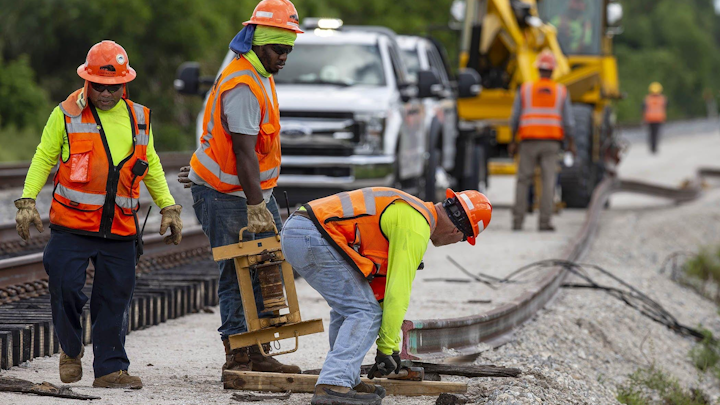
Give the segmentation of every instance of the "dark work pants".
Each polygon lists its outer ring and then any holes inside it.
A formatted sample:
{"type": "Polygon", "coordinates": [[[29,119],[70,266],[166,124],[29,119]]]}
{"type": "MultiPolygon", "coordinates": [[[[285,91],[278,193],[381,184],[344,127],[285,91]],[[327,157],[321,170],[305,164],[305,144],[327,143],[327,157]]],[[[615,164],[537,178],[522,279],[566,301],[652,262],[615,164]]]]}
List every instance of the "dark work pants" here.
{"type": "Polygon", "coordinates": [[[82,291],[85,284],[88,261],[92,260],[95,269],[90,306],[94,360],[94,373],[96,378],[121,370],[128,370],[129,362],[124,347],[128,324],[128,314],[135,284],[135,241],[119,241],[52,230],[50,239],[44,251],[43,261],[45,269],[49,276],[49,284],[53,321],[58,340],[64,352],[71,357],[79,355],[83,346],[81,320],[82,309],[89,299],[82,291]]]}
{"type": "Polygon", "coordinates": [[[662,123],[649,123],[649,144],[651,153],[656,154],[659,141],[660,131],[662,123]]]}

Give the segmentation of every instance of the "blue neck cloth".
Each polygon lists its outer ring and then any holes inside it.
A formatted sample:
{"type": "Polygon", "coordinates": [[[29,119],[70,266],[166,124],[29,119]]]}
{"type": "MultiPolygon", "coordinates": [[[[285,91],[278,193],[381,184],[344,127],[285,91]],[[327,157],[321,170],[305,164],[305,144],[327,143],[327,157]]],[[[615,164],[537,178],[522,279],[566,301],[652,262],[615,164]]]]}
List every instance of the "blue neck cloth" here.
{"type": "Polygon", "coordinates": [[[256,24],[248,24],[236,35],[230,43],[229,48],[237,54],[241,55],[251,51],[254,34],[256,28],[256,24]]]}

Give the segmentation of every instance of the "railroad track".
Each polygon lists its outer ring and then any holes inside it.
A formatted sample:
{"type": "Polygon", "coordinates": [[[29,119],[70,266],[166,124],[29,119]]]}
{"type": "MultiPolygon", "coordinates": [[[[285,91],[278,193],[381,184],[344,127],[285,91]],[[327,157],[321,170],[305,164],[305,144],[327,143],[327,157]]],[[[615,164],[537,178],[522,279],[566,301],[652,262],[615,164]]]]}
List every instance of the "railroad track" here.
{"type": "MultiPolygon", "coordinates": [[[[16,163],[4,163],[0,164],[0,189],[18,187],[22,187],[31,162],[18,162],[16,163]]],[[[158,154],[164,169],[167,172],[178,171],[180,167],[188,165],[192,154],[188,152],[164,152],[158,154]]],[[[48,178],[47,183],[51,183],[57,168],[53,168],[48,178]]]]}
{"type": "MultiPolygon", "coordinates": [[[[477,315],[458,318],[415,320],[405,320],[402,327],[403,339],[401,357],[405,359],[430,361],[448,358],[474,355],[483,351],[490,347],[495,347],[511,339],[512,331],[529,319],[549,301],[556,294],[568,273],[562,267],[555,267],[546,272],[510,302],[477,315]]],[[[638,193],[672,200],[678,203],[688,202],[699,198],[702,194],[703,177],[720,177],[720,168],[700,168],[695,179],[682,188],[677,189],[640,182],[607,177],[599,185],[594,192],[583,226],[563,252],[561,258],[567,261],[579,261],[590,247],[602,211],[608,199],[613,193],[622,192],[638,193]]]]}

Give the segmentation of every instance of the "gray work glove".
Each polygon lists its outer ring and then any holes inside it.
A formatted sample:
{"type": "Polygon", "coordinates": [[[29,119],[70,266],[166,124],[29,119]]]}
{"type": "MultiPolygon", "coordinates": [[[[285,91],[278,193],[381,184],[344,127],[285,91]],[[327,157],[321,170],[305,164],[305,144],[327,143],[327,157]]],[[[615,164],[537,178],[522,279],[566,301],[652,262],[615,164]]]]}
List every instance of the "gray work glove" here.
{"type": "Polygon", "coordinates": [[[264,199],[260,204],[247,206],[248,214],[248,231],[252,233],[258,233],[275,231],[275,222],[273,216],[267,208],[264,199]]]}
{"type": "Polygon", "coordinates": [[[398,374],[401,368],[401,362],[399,352],[395,352],[391,355],[387,355],[378,350],[375,359],[375,363],[370,370],[367,378],[372,379],[376,377],[383,377],[393,373],[398,374]]]}
{"type": "Polygon", "coordinates": [[[181,167],[177,177],[178,177],[178,182],[183,184],[184,188],[190,188],[193,184],[193,183],[189,178],[189,173],[191,169],[191,166],[183,166],[185,167],[181,167]]]}
{"type": "Polygon", "coordinates": [[[159,234],[164,235],[169,227],[172,233],[164,238],[164,242],[169,245],[171,243],[178,245],[182,238],[182,232],[183,224],[180,216],[182,208],[181,205],[176,204],[165,207],[161,210],[162,218],[159,234]]]}
{"type": "Polygon", "coordinates": [[[14,201],[15,205],[18,210],[16,214],[16,230],[21,238],[26,241],[30,238],[29,228],[32,223],[39,232],[43,232],[44,229],[40,215],[36,208],[36,203],[34,199],[28,198],[22,198],[14,201]]]}

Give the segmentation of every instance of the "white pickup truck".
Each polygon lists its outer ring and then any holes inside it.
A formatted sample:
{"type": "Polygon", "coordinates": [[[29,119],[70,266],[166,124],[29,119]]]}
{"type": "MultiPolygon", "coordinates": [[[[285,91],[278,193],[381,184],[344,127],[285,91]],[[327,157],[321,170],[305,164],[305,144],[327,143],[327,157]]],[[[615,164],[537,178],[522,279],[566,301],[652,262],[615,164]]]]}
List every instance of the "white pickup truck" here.
{"type": "MultiPolygon", "coordinates": [[[[318,29],[318,21],[307,19],[304,25],[305,33],[299,36],[283,70],[274,76],[280,109],[282,161],[277,191],[288,191],[291,206],[340,191],[370,186],[389,186],[403,189],[422,198],[426,192],[425,184],[428,175],[435,177],[435,168],[428,168],[429,133],[426,123],[426,108],[423,98],[437,97],[430,88],[441,81],[437,73],[423,77],[436,79],[431,83],[416,83],[410,80],[394,32],[382,27],[343,27],[339,29],[318,29]]],[[[200,78],[198,64],[189,61],[180,67],[175,85],[182,94],[200,94],[200,83],[214,81],[200,78]]],[[[219,71],[230,62],[235,55],[229,51],[219,71]]],[[[196,137],[200,140],[202,114],[199,114],[196,137]]]]}

